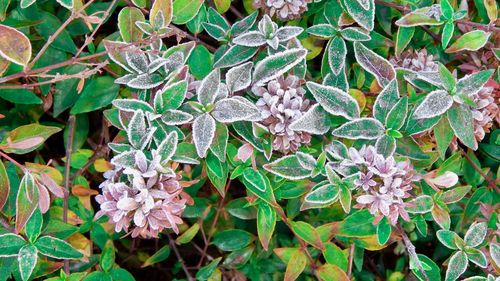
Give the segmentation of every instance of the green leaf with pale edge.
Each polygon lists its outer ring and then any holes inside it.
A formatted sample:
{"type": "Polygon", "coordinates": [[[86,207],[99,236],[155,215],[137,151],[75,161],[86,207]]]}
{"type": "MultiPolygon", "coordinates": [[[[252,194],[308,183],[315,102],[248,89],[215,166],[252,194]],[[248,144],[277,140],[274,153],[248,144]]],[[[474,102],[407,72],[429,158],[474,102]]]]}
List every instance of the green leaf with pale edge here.
{"type": "Polygon", "coordinates": [[[299,221],[295,222],[290,222],[293,232],[299,237],[312,246],[313,246],[321,250],[325,249],[324,248],[321,238],[317,230],[310,224],[306,222],[302,221],[299,221]]]}
{"type": "Polygon", "coordinates": [[[172,22],[176,24],[184,24],[188,22],[195,17],[204,1],[202,0],[175,0],[173,3],[173,15],[172,22]]]}
{"type": "Polygon", "coordinates": [[[19,271],[21,276],[21,280],[25,281],[29,280],[37,263],[38,257],[38,253],[37,249],[34,245],[30,244],[27,244],[20,249],[17,260],[18,260],[19,271]]]}
{"type": "Polygon", "coordinates": [[[345,42],[341,37],[337,36],[332,38],[328,44],[327,48],[328,62],[331,70],[335,75],[339,75],[343,68],[345,64],[346,59],[347,49],[345,42]]]}
{"type": "Polygon", "coordinates": [[[353,97],[339,89],[334,87],[328,86],[323,85],[312,82],[307,82],[307,87],[318,102],[326,111],[333,115],[340,116],[344,117],[348,119],[354,119],[359,118],[360,110],[357,101],[353,97]]]}
{"type": "Polygon", "coordinates": [[[375,76],[379,85],[383,87],[387,85],[392,80],[396,77],[396,74],[394,68],[391,63],[381,56],[372,51],[362,44],[358,42],[354,42],[354,46],[355,56],[357,61],[364,69],[370,73],[375,76]]]}
{"type": "Polygon", "coordinates": [[[37,186],[33,177],[30,173],[25,173],[20,183],[16,201],[16,224],[15,228],[17,233],[21,231],[31,216],[38,205],[39,197],[39,191],[37,186]]]}
{"type": "Polygon", "coordinates": [[[172,21],[173,13],[173,7],[172,0],[154,0],[153,4],[151,8],[149,17],[151,25],[153,26],[162,27],[167,27],[170,23],[172,21]],[[162,16],[158,18],[158,13],[160,13],[161,11],[162,16]],[[163,21],[161,22],[157,22],[158,19],[163,19],[163,21]]]}
{"type": "Polygon", "coordinates": [[[243,173],[244,183],[248,190],[255,195],[266,202],[274,206],[276,203],[273,190],[269,180],[260,170],[255,170],[249,167],[243,173]]]}
{"type": "Polygon", "coordinates": [[[378,223],[376,232],[377,236],[377,240],[380,245],[384,245],[389,240],[391,233],[392,228],[387,218],[388,217],[385,217],[378,223]]]}
{"type": "Polygon", "coordinates": [[[476,51],[483,47],[487,42],[491,34],[482,30],[474,30],[464,34],[455,41],[445,52],[448,53],[454,53],[465,50],[472,51],[476,51]]]}
{"type": "Polygon", "coordinates": [[[454,281],[456,280],[466,271],[468,263],[468,259],[466,254],[462,251],[456,251],[450,259],[448,263],[448,267],[446,273],[445,281],[454,281]]]}
{"type": "Polygon", "coordinates": [[[5,135],[3,140],[0,144],[1,149],[5,152],[10,153],[21,154],[25,154],[34,150],[38,148],[44,141],[57,132],[61,131],[61,129],[57,127],[40,125],[41,124],[33,123],[35,124],[24,125],[16,128],[5,135]]]}
{"type": "Polygon", "coordinates": [[[142,39],[143,33],[135,24],[138,21],[143,21],[145,20],[144,16],[141,11],[137,8],[133,7],[124,7],[120,12],[118,16],[118,25],[121,37],[126,42],[134,42],[138,41],[142,39]]]}
{"type": "Polygon", "coordinates": [[[309,177],[311,174],[311,169],[302,166],[299,160],[296,155],[289,155],[278,159],[270,163],[263,165],[263,168],[272,173],[279,176],[283,177],[287,179],[294,180],[303,179],[309,177]]]}
{"type": "Polygon", "coordinates": [[[0,161],[0,210],[2,210],[4,206],[8,199],[10,191],[10,181],[5,167],[3,161],[0,161]]]}
{"type": "Polygon", "coordinates": [[[351,121],[350,121],[333,130],[332,134],[337,137],[345,138],[350,139],[376,139],[383,135],[385,131],[384,125],[377,120],[373,118],[361,118],[351,121]]]}
{"type": "Polygon", "coordinates": [[[300,249],[294,252],[293,252],[287,264],[287,266],[285,272],[284,280],[287,281],[291,281],[296,280],[299,276],[304,270],[307,264],[307,255],[302,251],[304,250],[300,249]]]}
{"type": "Polygon", "coordinates": [[[294,67],[304,59],[307,53],[306,49],[299,48],[290,49],[271,55],[260,61],[256,65],[253,74],[253,83],[257,85],[262,85],[269,81],[278,77],[294,67]]]}
{"type": "Polygon", "coordinates": [[[271,206],[267,204],[263,203],[258,206],[257,217],[257,228],[258,236],[263,248],[267,251],[269,246],[269,243],[273,235],[276,224],[276,210],[271,206]]]}
{"type": "Polygon", "coordinates": [[[48,236],[43,236],[36,241],[34,245],[35,245],[39,252],[47,256],[52,257],[58,259],[78,259],[83,257],[83,254],[78,251],[71,245],[63,240],[54,237],[48,236]]]}
{"type": "Polygon", "coordinates": [[[27,244],[23,237],[13,233],[6,233],[0,235],[0,257],[6,257],[13,256],[17,255],[19,251],[23,246],[27,244]]]}
{"type": "Polygon", "coordinates": [[[396,41],[395,52],[396,56],[400,56],[401,54],[408,45],[413,37],[413,36],[415,32],[415,28],[413,27],[399,27],[397,32],[396,41]]]}
{"type": "Polygon", "coordinates": [[[475,139],[473,120],[472,111],[465,105],[454,105],[448,110],[447,115],[450,125],[453,130],[455,134],[463,144],[474,150],[477,150],[478,145],[475,139]]]}

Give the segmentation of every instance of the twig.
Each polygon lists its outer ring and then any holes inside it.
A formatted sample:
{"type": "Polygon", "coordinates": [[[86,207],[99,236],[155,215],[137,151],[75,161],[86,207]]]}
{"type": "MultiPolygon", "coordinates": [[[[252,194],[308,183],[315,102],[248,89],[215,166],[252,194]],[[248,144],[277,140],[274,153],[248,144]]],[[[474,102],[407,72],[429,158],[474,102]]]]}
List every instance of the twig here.
{"type": "Polygon", "coordinates": [[[417,255],[415,246],[414,246],[404,230],[400,225],[397,225],[397,228],[401,235],[404,243],[408,252],[410,259],[410,264],[412,259],[415,263],[419,271],[422,275],[423,277],[426,281],[430,281],[417,255]]]}
{"type": "Polygon", "coordinates": [[[485,179],[488,184],[489,187],[495,189],[497,193],[500,193],[500,189],[498,188],[495,180],[491,179],[488,175],[484,173],[480,167],[474,162],[466,152],[461,149],[460,148],[461,153],[465,158],[478,173],[485,179]]]}
{"type": "Polygon", "coordinates": [[[181,35],[181,36],[200,44],[204,45],[209,51],[214,52],[217,50],[216,48],[198,38],[184,31],[176,26],[175,27],[172,23],[169,27],[172,29],[176,31],[176,33],[181,35]]]}
{"type": "Polygon", "coordinates": [[[25,170],[25,166],[24,166],[18,162],[2,151],[0,151],[0,156],[1,156],[9,161],[21,169],[21,170],[25,170]]]}
{"type": "Polygon", "coordinates": [[[173,250],[178,260],[181,264],[184,272],[188,280],[189,281],[193,281],[195,280],[190,274],[182,257],[179,252],[175,243],[169,234],[167,234],[167,236],[169,240],[169,244],[170,246],[173,250]]]}
{"type": "MultiPolygon", "coordinates": [[[[68,216],[68,203],[70,180],[70,172],[71,156],[74,136],[75,126],[75,116],[71,115],[68,121],[69,131],[67,140],[66,155],[65,171],[64,178],[64,185],[65,191],[64,189],[63,208],[63,222],[67,224],[68,216]]],[[[69,274],[69,260],[64,260],[64,270],[66,274],[69,274]]]]}
{"type": "Polygon", "coordinates": [[[351,277],[353,267],[353,263],[355,250],[355,245],[354,243],[350,245],[349,256],[348,267],[347,274],[350,279],[351,277]]]}
{"type": "Polygon", "coordinates": [[[232,5],[230,7],[231,12],[237,17],[240,19],[243,19],[244,17],[238,10],[237,8],[232,5]]]}

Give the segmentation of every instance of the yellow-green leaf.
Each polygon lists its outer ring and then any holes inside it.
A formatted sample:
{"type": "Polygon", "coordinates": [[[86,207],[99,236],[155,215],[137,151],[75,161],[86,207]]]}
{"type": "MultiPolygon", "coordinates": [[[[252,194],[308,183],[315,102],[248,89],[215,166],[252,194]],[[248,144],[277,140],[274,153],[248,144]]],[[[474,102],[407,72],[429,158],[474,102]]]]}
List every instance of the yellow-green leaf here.
{"type": "Polygon", "coordinates": [[[31,58],[32,51],[31,44],[27,36],[21,32],[11,27],[0,24],[0,56],[8,60],[9,61],[23,66],[27,65],[31,58]]]}

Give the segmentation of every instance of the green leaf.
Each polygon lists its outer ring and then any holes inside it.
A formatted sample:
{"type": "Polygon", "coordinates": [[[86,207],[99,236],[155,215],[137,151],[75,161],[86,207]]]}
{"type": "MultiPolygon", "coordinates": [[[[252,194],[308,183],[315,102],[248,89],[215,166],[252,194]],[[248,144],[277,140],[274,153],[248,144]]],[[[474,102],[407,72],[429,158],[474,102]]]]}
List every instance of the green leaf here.
{"type": "Polygon", "coordinates": [[[465,50],[476,51],[483,47],[487,42],[491,34],[486,32],[482,30],[474,30],[464,34],[455,41],[449,48],[444,51],[447,53],[454,53],[465,50]]]}
{"type": "Polygon", "coordinates": [[[331,242],[329,242],[325,244],[325,250],[323,251],[323,255],[327,263],[332,264],[337,266],[341,269],[345,271],[347,271],[348,267],[348,261],[346,253],[336,245],[331,242]]]}
{"type": "Polygon", "coordinates": [[[114,281],[135,281],[135,279],[132,275],[132,274],[122,268],[113,268],[109,273],[109,277],[114,281]]]}
{"type": "Polygon", "coordinates": [[[447,204],[455,203],[459,201],[471,190],[471,186],[469,185],[465,185],[467,186],[461,186],[455,187],[452,189],[446,191],[439,197],[441,201],[447,204]]]}
{"type": "MultiPolygon", "coordinates": [[[[35,29],[44,39],[46,41],[53,35],[62,24],[58,17],[51,13],[43,11],[43,12],[38,13],[38,18],[39,24],[34,26],[35,29]]],[[[76,54],[77,48],[68,31],[63,29],[55,39],[51,46],[61,50],[69,53],[76,54]]]]}
{"type": "Polygon", "coordinates": [[[288,50],[271,55],[260,61],[256,65],[253,74],[253,83],[257,85],[262,85],[269,81],[278,77],[286,72],[291,69],[302,61],[305,57],[307,53],[307,49],[298,48],[288,49],[288,50]]]}
{"type": "Polygon", "coordinates": [[[274,230],[276,225],[276,212],[274,208],[267,204],[263,203],[258,205],[257,220],[257,231],[259,239],[265,251],[268,251],[269,243],[273,235],[274,230]]]}
{"type": "Polygon", "coordinates": [[[377,233],[377,240],[380,245],[385,245],[389,239],[391,234],[392,228],[386,216],[377,224],[376,235],[377,233]]]}
{"type": "Polygon", "coordinates": [[[360,110],[357,101],[353,97],[339,89],[331,86],[326,86],[312,82],[307,82],[307,87],[316,100],[325,110],[331,114],[336,116],[340,116],[344,117],[348,119],[354,119],[359,118],[360,110]]]}
{"type": "Polygon", "coordinates": [[[91,81],[83,90],[79,98],[71,110],[71,114],[78,114],[92,111],[108,106],[116,97],[118,95],[119,85],[115,84],[113,78],[106,76],[102,76],[92,79],[91,81]]]}
{"type": "Polygon", "coordinates": [[[318,232],[317,231],[313,226],[306,222],[301,221],[295,222],[290,222],[293,232],[299,237],[309,244],[321,250],[324,250],[324,246],[318,232]]]}
{"type": "Polygon", "coordinates": [[[184,24],[188,22],[195,17],[204,1],[202,0],[175,0],[173,3],[173,17],[172,22],[175,24],[184,24]]]}
{"type": "Polygon", "coordinates": [[[431,196],[427,195],[420,195],[414,199],[409,202],[410,204],[404,209],[410,213],[419,214],[423,214],[428,212],[432,209],[434,202],[431,196]]]}
{"type": "Polygon", "coordinates": [[[12,233],[7,233],[5,234],[1,234],[0,237],[0,257],[4,258],[17,255],[19,251],[23,246],[27,244],[27,242],[20,236],[16,234],[12,233]]]}
{"type": "Polygon", "coordinates": [[[0,24],[0,56],[9,61],[19,65],[26,66],[31,59],[32,49],[30,41],[26,35],[12,27],[0,24]]]}
{"type": "Polygon", "coordinates": [[[42,99],[39,98],[36,94],[29,90],[23,89],[1,89],[0,92],[0,98],[1,98],[7,101],[17,104],[42,104],[42,99]]]}
{"type": "Polygon", "coordinates": [[[25,232],[26,235],[31,243],[35,242],[39,235],[40,235],[43,223],[43,218],[42,214],[40,210],[36,209],[33,214],[28,221],[26,225],[25,232]]]}
{"type": "Polygon", "coordinates": [[[345,64],[346,59],[347,49],[345,42],[341,37],[335,35],[330,41],[327,46],[328,64],[329,62],[330,69],[335,75],[339,75],[343,68],[345,64]]]}
{"type": "MultiPolygon", "coordinates": [[[[126,42],[134,42],[138,41],[142,39],[143,34],[142,30],[137,27],[135,23],[138,21],[144,21],[145,19],[143,14],[140,9],[133,7],[124,7],[120,12],[118,16],[118,25],[121,37],[126,42]]],[[[158,2],[167,2],[165,1],[155,1],[158,2]]]]}
{"type": "Polygon", "coordinates": [[[480,267],[482,268],[486,268],[488,264],[488,261],[484,253],[480,250],[472,248],[470,248],[466,250],[466,252],[468,260],[480,267]]]}
{"type": "Polygon", "coordinates": [[[446,272],[446,274],[445,281],[454,281],[456,280],[466,271],[468,263],[468,259],[466,254],[462,251],[457,251],[450,259],[448,263],[448,268],[446,272]]]}
{"type": "Polygon", "coordinates": [[[444,26],[442,31],[442,35],[441,39],[442,43],[442,48],[445,49],[448,45],[453,35],[454,31],[454,22],[447,22],[444,26]]]}
{"type": "Polygon", "coordinates": [[[143,268],[157,263],[161,262],[165,260],[169,257],[171,251],[169,245],[165,245],[156,252],[151,256],[143,263],[141,267],[143,268]]]}
{"type": "Polygon", "coordinates": [[[430,158],[431,157],[424,152],[423,152],[419,145],[410,137],[402,137],[404,138],[400,138],[396,139],[396,153],[403,155],[416,160],[425,160],[430,158]]]}
{"type": "Polygon", "coordinates": [[[404,124],[408,111],[408,97],[405,96],[400,99],[394,106],[388,114],[386,118],[385,123],[386,127],[393,130],[399,130],[404,124]]]}
{"type": "Polygon", "coordinates": [[[382,91],[378,94],[373,107],[373,115],[376,119],[382,123],[385,123],[387,116],[390,111],[399,100],[399,95],[397,82],[396,78],[387,84],[382,91]]]}
{"type": "Polygon", "coordinates": [[[180,245],[183,244],[185,244],[191,242],[198,232],[200,228],[200,224],[196,223],[190,227],[181,235],[176,238],[176,243],[180,245]]]}
{"type": "Polygon", "coordinates": [[[196,35],[202,32],[203,31],[203,27],[202,23],[206,22],[206,17],[207,13],[205,5],[202,5],[199,10],[196,16],[186,24],[186,25],[190,32],[196,35]]]}
{"type": "Polygon", "coordinates": [[[350,16],[362,27],[370,31],[374,28],[375,9],[375,5],[374,0],[344,0],[343,2],[346,9],[350,16]]]}
{"type": "Polygon", "coordinates": [[[340,192],[339,186],[331,184],[327,182],[322,182],[313,187],[309,193],[305,195],[304,200],[301,206],[301,211],[312,208],[322,208],[326,207],[330,205],[337,200],[340,192]]]}
{"type": "Polygon", "coordinates": [[[252,242],[254,238],[252,234],[246,231],[238,229],[229,229],[231,230],[226,230],[219,232],[214,235],[212,243],[216,246],[223,251],[233,251],[241,249],[245,247],[252,242]]]}
{"type": "Polygon", "coordinates": [[[115,262],[115,249],[113,244],[112,241],[108,241],[105,246],[101,254],[99,263],[104,272],[108,272],[111,270],[115,262]]]}
{"type": "Polygon", "coordinates": [[[217,122],[216,125],[215,136],[210,146],[210,150],[221,162],[225,162],[226,160],[226,150],[229,136],[229,132],[227,126],[222,123],[217,122]]]}
{"type": "Polygon", "coordinates": [[[214,0],[214,3],[218,12],[220,13],[224,13],[230,8],[231,4],[231,0],[214,0]]]}
{"type": "Polygon", "coordinates": [[[421,254],[417,254],[418,258],[422,264],[428,265],[427,266],[431,269],[425,269],[425,272],[428,278],[424,278],[418,268],[413,268],[412,270],[414,275],[421,281],[431,280],[434,281],[441,281],[440,267],[431,259],[426,256],[421,254]]]}
{"type": "Polygon", "coordinates": [[[206,158],[206,163],[207,173],[210,180],[217,190],[223,198],[225,195],[225,188],[228,175],[228,166],[227,162],[221,162],[213,153],[209,153],[206,158]]]}
{"type": "Polygon", "coordinates": [[[372,222],[374,218],[372,214],[371,215],[367,209],[362,209],[355,212],[345,218],[339,225],[337,235],[341,236],[350,237],[356,237],[371,236],[376,234],[376,228],[372,222]]]}
{"type": "Polygon", "coordinates": [[[200,269],[196,274],[196,279],[199,280],[208,280],[210,277],[214,272],[220,262],[222,258],[223,257],[219,257],[210,262],[209,264],[201,268],[200,269]]]}
{"type": "Polygon", "coordinates": [[[345,123],[339,127],[333,130],[332,134],[337,137],[345,138],[350,139],[376,139],[384,134],[385,129],[382,123],[377,120],[373,118],[360,118],[355,120],[351,121],[345,123]]]}
{"type": "Polygon", "coordinates": [[[474,150],[477,150],[478,145],[475,139],[474,129],[473,122],[473,118],[471,110],[465,105],[454,105],[448,110],[447,115],[450,125],[453,131],[463,144],[474,150]]]}
{"type": "Polygon", "coordinates": [[[411,41],[415,32],[415,28],[413,27],[399,27],[397,32],[396,39],[395,53],[398,58],[411,41]]]}
{"type": "Polygon", "coordinates": [[[489,19],[490,19],[490,22],[495,22],[497,18],[498,13],[497,6],[497,1],[493,0],[483,0],[484,5],[489,19]]]}
{"type": "Polygon", "coordinates": [[[455,89],[456,85],[456,80],[455,78],[449,70],[443,64],[439,63],[439,68],[438,66],[439,74],[439,75],[444,87],[447,91],[451,92],[455,89]]]}
{"type": "Polygon", "coordinates": [[[202,79],[208,75],[212,69],[213,63],[213,57],[206,47],[202,45],[197,45],[194,49],[189,57],[188,63],[190,70],[196,79],[202,79]]]}
{"type": "Polygon", "coordinates": [[[333,26],[329,24],[318,24],[312,26],[307,29],[307,33],[311,34],[311,35],[319,37],[323,39],[329,39],[336,35],[337,31],[334,26],[333,26]]]}
{"type": "Polygon", "coordinates": [[[441,0],[440,2],[440,6],[442,14],[443,15],[445,19],[451,19],[453,16],[453,12],[454,14],[453,8],[449,1],[450,0],[441,0]]]}
{"type": "Polygon", "coordinates": [[[243,172],[243,177],[244,181],[243,181],[248,190],[255,195],[269,204],[274,206],[276,203],[273,190],[269,180],[260,170],[254,170],[250,167],[243,172]]]}
{"type": "Polygon", "coordinates": [[[22,179],[20,183],[16,201],[16,224],[15,229],[18,234],[32,215],[35,209],[37,208],[39,199],[39,191],[37,186],[33,177],[30,173],[26,172],[22,179]]]}
{"type": "Polygon", "coordinates": [[[274,174],[287,179],[293,180],[297,180],[306,178],[310,177],[312,169],[303,166],[296,155],[289,155],[278,159],[270,163],[262,165],[264,169],[274,174]]]}
{"type": "Polygon", "coordinates": [[[458,249],[456,241],[461,240],[461,239],[455,232],[448,230],[439,230],[435,233],[439,241],[445,246],[450,249],[454,250],[458,249]]]}
{"type": "Polygon", "coordinates": [[[233,45],[219,58],[215,61],[214,66],[220,68],[225,68],[237,65],[245,62],[251,58],[257,53],[258,49],[257,47],[247,47],[239,45],[233,45]]]}
{"type": "Polygon", "coordinates": [[[372,51],[359,42],[354,42],[354,46],[355,56],[357,61],[365,70],[374,75],[378,83],[382,87],[384,87],[392,81],[396,76],[395,71],[391,63],[381,56],[372,51]]]}
{"type": "Polygon", "coordinates": [[[305,253],[304,253],[302,249],[300,249],[292,253],[289,261],[288,261],[285,273],[284,280],[287,281],[291,281],[296,280],[299,276],[304,270],[307,264],[307,257],[305,253]]]}
{"type": "Polygon", "coordinates": [[[34,245],[35,245],[39,252],[47,256],[52,257],[58,259],[78,259],[83,257],[83,254],[75,249],[68,243],[63,240],[54,237],[48,236],[43,236],[36,241],[34,245]]]}
{"type": "Polygon", "coordinates": [[[2,210],[7,201],[9,197],[10,189],[10,181],[5,167],[3,161],[0,161],[0,210],[2,210]]]}
{"type": "Polygon", "coordinates": [[[34,150],[38,148],[42,143],[52,135],[62,130],[58,127],[46,126],[42,125],[34,123],[34,124],[25,125],[18,127],[11,131],[6,134],[3,140],[0,144],[0,148],[5,152],[10,153],[21,154],[25,154],[34,150]]]}
{"type": "Polygon", "coordinates": [[[328,281],[348,281],[350,280],[346,273],[341,269],[337,266],[332,264],[324,264],[317,269],[318,274],[321,279],[321,280],[328,281]]]}
{"type": "Polygon", "coordinates": [[[441,20],[436,18],[429,15],[429,10],[437,8],[434,6],[428,6],[430,7],[425,7],[417,9],[411,12],[404,15],[403,17],[396,21],[396,25],[403,27],[407,27],[427,25],[440,25],[442,24],[441,20]]]}
{"type": "Polygon", "coordinates": [[[20,249],[18,256],[18,262],[19,270],[21,277],[22,280],[25,281],[29,280],[35,267],[37,263],[38,258],[37,253],[38,255],[37,249],[34,245],[30,244],[27,244],[20,249]]]}
{"type": "Polygon", "coordinates": [[[452,130],[446,117],[443,116],[433,129],[433,131],[437,145],[437,148],[440,156],[443,160],[445,158],[445,154],[452,140],[454,135],[453,130],[452,130]]]}

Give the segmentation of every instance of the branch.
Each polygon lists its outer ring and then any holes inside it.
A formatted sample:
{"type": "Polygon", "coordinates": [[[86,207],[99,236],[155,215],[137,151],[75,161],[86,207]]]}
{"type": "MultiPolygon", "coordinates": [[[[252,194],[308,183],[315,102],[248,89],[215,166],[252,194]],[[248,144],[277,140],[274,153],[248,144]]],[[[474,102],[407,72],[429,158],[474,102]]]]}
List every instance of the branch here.
{"type": "Polygon", "coordinates": [[[466,152],[461,149],[460,148],[461,153],[465,158],[478,173],[485,179],[488,184],[489,187],[496,190],[496,192],[500,192],[500,190],[497,186],[496,181],[492,179],[486,174],[484,172],[470,157],[466,152]]]}
{"type": "Polygon", "coordinates": [[[188,270],[184,261],[177,248],[177,246],[169,234],[167,234],[167,236],[169,240],[169,244],[170,246],[173,250],[178,260],[181,264],[184,272],[188,280],[189,281],[194,281],[195,279],[190,275],[189,270],[188,270]]]}
{"type": "Polygon", "coordinates": [[[415,246],[414,246],[404,230],[400,225],[397,225],[397,228],[401,235],[404,243],[408,252],[408,254],[410,258],[410,266],[412,260],[414,261],[419,271],[422,275],[426,281],[430,281],[417,255],[415,246]]]}
{"type": "MultiPolygon", "coordinates": [[[[74,136],[75,126],[75,116],[71,115],[68,121],[69,131],[67,141],[65,170],[64,179],[64,187],[63,210],[63,222],[67,224],[68,216],[68,203],[70,180],[70,172],[71,156],[74,136]]],[[[66,274],[69,274],[70,269],[69,268],[69,260],[64,260],[64,270],[66,274]]]]}

